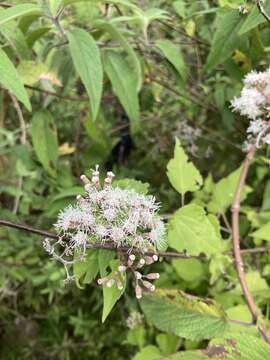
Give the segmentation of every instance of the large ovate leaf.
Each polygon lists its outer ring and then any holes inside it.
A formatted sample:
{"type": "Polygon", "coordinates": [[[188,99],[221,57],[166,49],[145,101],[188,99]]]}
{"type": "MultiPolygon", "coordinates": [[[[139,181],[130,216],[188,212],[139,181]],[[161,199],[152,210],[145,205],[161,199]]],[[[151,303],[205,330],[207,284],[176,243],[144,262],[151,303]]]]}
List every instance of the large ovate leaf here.
{"type": "MultiPolygon", "coordinates": [[[[227,209],[232,203],[235,193],[236,189],[239,179],[241,168],[239,168],[224,178],[214,185],[212,194],[212,198],[208,205],[208,210],[215,213],[224,213],[227,209]]],[[[246,197],[252,190],[249,186],[245,186],[242,192],[241,197],[242,202],[246,197]]]]}
{"type": "Polygon", "coordinates": [[[203,299],[186,294],[179,290],[158,289],[153,293],[148,293],[144,295],[140,303],[148,321],[160,330],[174,334],[183,337],[187,339],[199,341],[203,339],[209,339],[222,334],[227,329],[227,321],[226,314],[216,302],[210,299],[203,299]]]}
{"type": "Polygon", "coordinates": [[[263,340],[257,337],[245,333],[241,334],[237,333],[233,333],[228,336],[222,338],[214,339],[210,342],[209,346],[204,350],[188,351],[184,352],[180,352],[170,356],[162,359],[171,360],[222,360],[263,360],[270,359],[270,348],[268,344],[263,340]]]}
{"type": "Polygon", "coordinates": [[[104,55],[104,64],[105,70],[112,84],[113,90],[119,99],[125,110],[130,120],[131,124],[131,129],[133,133],[137,132],[139,128],[140,113],[139,112],[139,101],[137,92],[136,87],[136,79],[128,63],[122,55],[113,51],[106,51],[104,55]]]}
{"type": "Polygon", "coordinates": [[[201,252],[208,256],[220,253],[221,251],[221,237],[216,227],[213,223],[213,219],[206,215],[205,211],[201,206],[194,204],[189,204],[176,211],[169,223],[168,232],[168,241],[169,245],[179,251],[187,251],[188,254],[193,255],[199,255],[201,252]]]}
{"type": "Polygon", "coordinates": [[[174,67],[177,71],[184,82],[186,81],[187,77],[187,68],[181,52],[172,42],[166,39],[161,39],[156,42],[156,46],[160,49],[166,58],[174,67]]]}
{"type": "Polygon", "coordinates": [[[38,159],[43,166],[52,176],[56,176],[56,170],[58,155],[58,143],[56,127],[52,115],[47,111],[40,111],[36,112],[32,119],[31,133],[32,137],[33,146],[38,159]]]}
{"type": "Polygon", "coordinates": [[[188,161],[188,158],[183,149],[179,140],[176,137],[176,142],[174,152],[174,158],[170,160],[167,166],[167,175],[172,185],[179,193],[183,195],[187,192],[190,191],[190,192],[197,191],[202,184],[203,180],[199,172],[193,164],[193,163],[188,161]]]}
{"type": "Polygon", "coordinates": [[[41,15],[42,13],[42,9],[37,5],[29,3],[24,3],[26,4],[20,4],[12,6],[9,8],[0,11],[0,25],[2,25],[7,22],[11,20],[22,16],[31,15],[41,15]]]}
{"type": "Polygon", "coordinates": [[[69,42],[69,47],[71,55],[75,68],[79,75],[85,87],[89,97],[90,101],[91,109],[91,113],[94,120],[96,118],[98,113],[101,99],[102,91],[103,83],[102,85],[103,76],[103,72],[102,65],[100,57],[100,53],[95,41],[90,34],[85,31],[85,30],[77,28],[67,33],[68,38],[69,42]]]}
{"type": "Polygon", "coordinates": [[[217,29],[214,35],[212,43],[210,52],[208,56],[207,61],[205,68],[209,70],[215,67],[215,66],[228,59],[229,57],[239,44],[239,37],[238,32],[245,18],[244,18],[236,8],[231,10],[221,11],[217,17],[217,29]]]}
{"type": "Polygon", "coordinates": [[[17,71],[13,64],[9,59],[5,52],[4,51],[0,49],[0,84],[4,86],[7,89],[13,94],[15,95],[18,100],[22,102],[29,111],[31,111],[31,105],[26,91],[20,79],[17,71]]]}

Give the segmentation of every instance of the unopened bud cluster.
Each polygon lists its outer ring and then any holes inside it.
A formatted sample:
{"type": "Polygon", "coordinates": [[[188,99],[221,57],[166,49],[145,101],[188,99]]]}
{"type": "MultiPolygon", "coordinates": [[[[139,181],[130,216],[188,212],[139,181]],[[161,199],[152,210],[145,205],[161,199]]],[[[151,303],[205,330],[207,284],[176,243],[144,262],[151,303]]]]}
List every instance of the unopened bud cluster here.
{"type": "Polygon", "coordinates": [[[138,193],[133,190],[123,189],[111,186],[112,180],[114,176],[113,172],[108,172],[103,185],[101,185],[98,166],[93,170],[91,180],[83,174],[81,177],[86,193],[84,197],[78,195],[76,204],[66,207],[59,215],[55,227],[59,235],[59,240],[52,244],[47,238],[44,242],[44,249],[55,258],[63,263],[67,271],[67,279],[71,278],[67,269],[68,265],[72,264],[76,261],[81,261],[85,256],[87,245],[110,243],[117,247],[125,246],[131,249],[136,248],[143,252],[149,250],[153,251],[157,250],[161,247],[164,240],[165,228],[164,224],[157,212],[159,206],[156,202],[154,196],[148,196],[138,193]]]}
{"type": "Polygon", "coordinates": [[[270,136],[268,133],[270,122],[269,123],[270,107],[270,68],[263,72],[252,71],[246,75],[243,81],[244,85],[241,91],[240,97],[232,99],[231,105],[234,112],[238,112],[242,115],[248,117],[251,121],[247,130],[248,135],[247,140],[249,144],[254,142],[254,140],[259,138],[259,142],[266,144],[270,144],[270,136]]]}
{"type": "Polygon", "coordinates": [[[98,285],[105,285],[109,287],[113,286],[115,284],[119,290],[123,290],[123,285],[121,281],[123,273],[129,271],[133,274],[134,282],[135,294],[137,299],[141,299],[143,294],[143,290],[154,291],[156,286],[150,282],[157,279],[160,277],[159,273],[150,273],[145,275],[141,273],[141,269],[146,265],[149,265],[157,261],[158,261],[158,256],[155,254],[151,256],[130,254],[126,260],[125,265],[123,264],[118,267],[118,270],[106,277],[98,279],[98,285]]]}

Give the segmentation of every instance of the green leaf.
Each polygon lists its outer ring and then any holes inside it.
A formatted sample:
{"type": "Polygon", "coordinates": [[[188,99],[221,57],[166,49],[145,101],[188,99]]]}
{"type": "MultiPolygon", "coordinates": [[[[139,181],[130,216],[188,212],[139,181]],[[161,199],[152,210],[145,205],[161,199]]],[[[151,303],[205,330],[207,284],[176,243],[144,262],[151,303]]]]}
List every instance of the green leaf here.
{"type": "Polygon", "coordinates": [[[205,67],[207,71],[208,70],[213,69],[215,66],[228,59],[229,57],[239,44],[239,37],[238,32],[245,18],[241,15],[239,11],[235,9],[228,11],[222,11],[218,14],[217,19],[217,29],[215,32],[211,46],[211,49],[207,59],[207,62],[205,67]]]}
{"type": "MultiPolygon", "coordinates": [[[[121,46],[126,53],[127,53],[129,61],[131,65],[131,70],[133,74],[134,78],[134,80],[136,83],[136,88],[137,92],[139,92],[141,88],[142,84],[142,74],[141,65],[137,55],[128,41],[115,26],[111,22],[107,22],[102,20],[98,20],[94,22],[94,26],[105,31],[109,33],[114,40],[118,41],[121,46]]],[[[131,6],[135,6],[134,5],[130,3],[131,6]]]]}
{"type": "Polygon", "coordinates": [[[169,334],[161,333],[156,336],[156,343],[158,344],[159,348],[161,351],[162,355],[166,356],[175,352],[179,346],[179,337],[173,334],[169,334]]]}
{"type": "Polygon", "coordinates": [[[145,347],[132,358],[132,360],[156,360],[161,359],[161,354],[159,350],[156,346],[150,345],[149,345],[145,347]]]}
{"type": "MultiPolygon", "coordinates": [[[[120,298],[123,294],[125,290],[126,280],[126,274],[125,272],[123,273],[118,273],[119,276],[121,276],[121,281],[123,286],[123,290],[119,290],[115,283],[112,287],[108,287],[105,285],[103,285],[103,305],[102,322],[104,322],[111,311],[115,304],[120,298]]],[[[111,276],[113,276],[113,272],[115,272],[120,264],[120,262],[117,258],[116,260],[111,260],[110,262],[110,266],[112,270],[111,276]]]]}
{"type": "Polygon", "coordinates": [[[263,340],[255,336],[244,333],[231,333],[230,335],[225,337],[212,340],[207,349],[201,351],[201,350],[181,352],[177,353],[166,358],[164,360],[210,360],[263,360],[270,359],[270,348],[268,344],[263,340]]]}
{"type": "MultiPolygon", "coordinates": [[[[267,21],[259,11],[256,5],[254,5],[248,16],[247,16],[240,29],[239,30],[239,35],[242,35],[255,28],[259,25],[267,21]]],[[[264,6],[265,10],[269,15],[270,9],[270,1],[268,0],[266,0],[264,6]]]]}
{"type": "Polygon", "coordinates": [[[186,81],[187,77],[187,68],[181,52],[171,41],[165,39],[161,39],[156,42],[156,45],[162,52],[167,59],[175,68],[184,82],[186,81]]]}
{"type": "Polygon", "coordinates": [[[56,176],[56,170],[58,155],[58,145],[57,132],[52,115],[47,111],[40,111],[36,112],[32,119],[31,134],[32,136],[33,146],[38,159],[43,166],[45,170],[47,170],[50,175],[56,176]]]}
{"type": "Polygon", "coordinates": [[[204,268],[200,260],[196,259],[175,259],[172,261],[172,265],[176,272],[184,281],[189,282],[193,282],[197,283],[201,281],[204,277],[205,275],[204,268]]]}
{"type": "MultiPolygon", "coordinates": [[[[232,203],[235,193],[236,189],[239,179],[241,168],[239,168],[233,172],[226,177],[222,179],[214,185],[213,189],[212,198],[207,207],[210,212],[217,213],[224,213],[227,209],[232,203]]],[[[243,201],[246,197],[252,190],[249,186],[245,186],[241,196],[241,201],[243,201]]]]}
{"type": "Polygon", "coordinates": [[[106,276],[108,272],[107,269],[112,259],[113,260],[115,257],[115,251],[111,250],[100,249],[99,252],[98,258],[99,270],[101,277],[102,277],[106,276]]]}
{"type": "Polygon", "coordinates": [[[99,250],[93,249],[88,249],[86,253],[86,256],[84,260],[79,262],[74,263],[73,268],[77,283],[78,283],[78,285],[81,279],[83,284],[88,284],[92,282],[95,278],[97,275],[99,270],[98,261],[99,250]]]}
{"type": "Polygon", "coordinates": [[[172,185],[177,191],[183,195],[187,192],[190,191],[190,192],[197,191],[202,184],[203,180],[199,172],[196,168],[192,163],[188,161],[188,158],[183,149],[179,140],[176,137],[176,142],[174,152],[174,158],[170,160],[167,166],[167,175],[172,185]]]}
{"type": "Polygon", "coordinates": [[[135,192],[143,194],[147,194],[149,190],[149,185],[148,183],[144,183],[138,180],[126,178],[124,179],[116,180],[112,182],[113,187],[118,187],[124,189],[134,190],[135,192]]]}
{"type": "Polygon", "coordinates": [[[210,339],[223,333],[227,327],[227,320],[226,315],[219,305],[210,299],[203,299],[186,294],[179,290],[174,290],[158,289],[153,293],[149,293],[145,294],[140,303],[143,310],[149,323],[151,323],[160,330],[180,336],[187,339],[199,341],[203,339],[210,339]]]}
{"type": "Polygon", "coordinates": [[[221,251],[221,237],[213,223],[206,214],[204,209],[202,207],[195,204],[189,204],[176,211],[169,223],[168,232],[168,244],[180,252],[186,250],[189,255],[199,255],[200,253],[204,253],[208,256],[220,253],[221,251]]]}
{"type": "Polygon", "coordinates": [[[59,9],[62,4],[63,0],[50,0],[49,3],[50,10],[54,18],[56,16],[59,9]]]}
{"type": "Polygon", "coordinates": [[[9,59],[5,52],[1,49],[0,50],[0,83],[7,89],[16,96],[18,100],[22,102],[29,111],[31,111],[31,105],[26,91],[18,75],[17,71],[12,63],[9,59]]]}
{"type": "Polygon", "coordinates": [[[186,4],[184,0],[176,0],[178,1],[174,1],[172,5],[178,16],[184,19],[186,16],[186,4]]]}
{"type": "Polygon", "coordinates": [[[31,53],[25,38],[25,35],[23,34],[16,21],[11,21],[1,26],[0,27],[0,31],[4,38],[6,39],[9,46],[9,47],[6,48],[9,49],[15,52],[16,56],[17,56],[21,59],[26,59],[24,60],[30,59],[31,55],[31,53]]]}
{"type": "Polygon", "coordinates": [[[270,241],[270,222],[264,225],[260,228],[251,234],[251,236],[257,239],[266,240],[266,241],[270,241]]]}
{"type": "Polygon", "coordinates": [[[99,49],[91,35],[84,30],[77,28],[67,33],[69,43],[69,47],[71,55],[75,68],[79,75],[85,87],[89,97],[90,98],[91,112],[93,119],[96,119],[99,109],[101,99],[102,91],[103,72],[99,49]]]}
{"type": "Polygon", "coordinates": [[[104,67],[107,74],[112,84],[113,91],[116,94],[124,108],[130,120],[131,124],[131,129],[133,133],[137,132],[139,128],[139,122],[140,118],[139,109],[139,102],[138,95],[136,89],[136,80],[133,73],[124,57],[120,54],[113,51],[106,51],[104,54],[104,67]]]}
{"type": "MultiPolygon", "coordinates": [[[[257,296],[261,298],[269,298],[270,293],[270,289],[266,281],[260,274],[258,271],[250,271],[246,273],[246,280],[249,290],[253,296],[257,296]]],[[[242,289],[239,283],[237,283],[236,287],[232,291],[232,293],[239,295],[243,294],[242,293],[242,289]]]]}
{"type": "Polygon", "coordinates": [[[40,80],[40,78],[41,74],[49,72],[48,71],[48,66],[42,63],[38,64],[33,61],[21,61],[17,69],[20,78],[24,84],[30,85],[34,85],[36,82],[40,80]]]}
{"type": "Polygon", "coordinates": [[[19,4],[11,7],[4,10],[0,11],[0,25],[2,25],[7,22],[11,20],[22,16],[31,15],[41,15],[42,13],[42,9],[37,5],[29,3],[24,3],[26,4],[19,4]]]}
{"type": "Polygon", "coordinates": [[[268,180],[266,184],[263,196],[262,210],[270,210],[270,180],[268,180]]]}

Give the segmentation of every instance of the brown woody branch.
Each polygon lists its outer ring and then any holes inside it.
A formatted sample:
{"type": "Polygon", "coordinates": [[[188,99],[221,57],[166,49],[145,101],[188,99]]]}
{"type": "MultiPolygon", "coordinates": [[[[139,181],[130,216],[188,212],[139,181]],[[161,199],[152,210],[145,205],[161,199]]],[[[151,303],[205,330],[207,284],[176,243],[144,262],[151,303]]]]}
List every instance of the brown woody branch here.
{"type": "MultiPolygon", "coordinates": [[[[239,222],[239,216],[241,199],[241,195],[244,187],[251,162],[254,157],[256,150],[256,146],[254,143],[250,148],[247,154],[242,167],[236,191],[232,207],[232,233],[233,251],[235,260],[235,264],[239,280],[243,293],[246,302],[250,312],[252,316],[253,323],[257,325],[259,317],[259,312],[254,300],[253,296],[249,290],[246,280],[243,263],[241,255],[240,245],[239,222]]],[[[270,336],[267,331],[262,325],[258,325],[258,329],[265,341],[270,345],[270,336]]]]}
{"type": "MultiPolygon", "coordinates": [[[[44,230],[37,229],[23,224],[18,224],[11,221],[5,220],[0,220],[0,225],[21,230],[41,236],[42,236],[57,240],[58,239],[58,235],[54,233],[44,230]]],[[[185,253],[169,252],[151,252],[147,255],[153,255],[155,254],[162,257],[180,258],[184,259],[195,258],[199,258],[203,259],[206,256],[190,256],[185,253]]],[[[118,247],[114,245],[116,244],[110,243],[103,244],[89,244],[89,248],[97,248],[112,250],[117,250],[121,252],[126,252],[131,249],[127,247],[118,247]]],[[[246,254],[251,254],[262,253],[270,250],[266,247],[259,247],[255,248],[247,249],[242,249],[241,252],[244,256],[246,254]]],[[[227,255],[233,255],[230,251],[227,255]]],[[[136,249],[133,249],[133,252],[136,252],[136,249]]]]}

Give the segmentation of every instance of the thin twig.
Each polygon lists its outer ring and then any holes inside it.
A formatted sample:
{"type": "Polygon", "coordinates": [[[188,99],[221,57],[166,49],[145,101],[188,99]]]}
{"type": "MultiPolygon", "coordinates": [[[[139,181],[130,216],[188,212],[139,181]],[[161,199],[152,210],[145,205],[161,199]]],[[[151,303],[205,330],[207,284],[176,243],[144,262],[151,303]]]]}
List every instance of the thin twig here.
{"type": "MultiPolygon", "coordinates": [[[[9,94],[12,100],[15,109],[17,113],[20,125],[21,132],[20,141],[22,145],[25,145],[27,140],[26,139],[26,125],[21,108],[17,99],[13,94],[9,92],[9,94]]],[[[14,203],[13,210],[12,210],[14,214],[18,214],[17,213],[19,206],[23,184],[23,178],[21,175],[18,180],[18,184],[17,187],[18,193],[15,199],[14,203]]]]}
{"type": "Polygon", "coordinates": [[[256,0],[256,4],[259,11],[264,17],[269,23],[270,21],[270,17],[267,13],[263,5],[264,1],[262,0],[256,0]]]}
{"type": "MultiPolygon", "coordinates": [[[[243,263],[241,255],[240,246],[239,221],[239,214],[240,210],[241,196],[246,180],[248,172],[251,162],[254,157],[256,150],[256,145],[252,145],[249,150],[244,161],[241,171],[232,207],[232,235],[233,249],[235,261],[235,264],[239,280],[243,293],[246,302],[250,312],[252,316],[253,323],[257,324],[259,316],[258,310],[252,295],[248,287],[246,280],[243,263]]],[[[266,342],[270,345],[270,336],[267,331],[263,326],[259,325],[258,329],[261,334],[266,342]]]]}
{"type": "MultiPolygon", "coordinates": [[[[28,225],[18,224],[8,220],[0,220],[0,225],[25,231],[42,236],[58,240],[59,236],[57,234],[44,230],[37,229],[29,226],[28,225]]],[[[185,253],[169,252],[160,252],[156,253],[152,252],[147,255],[153,255],[155,254],[162,257],[179,258],[185,259],[194,258],[198,258],[202,259],[206,256],[190,256],[185,253]]],[[[118,247],[112,243],[106,243],[104,244],[89,244],[89,248],[98,248],[110,250],[116,250],[125,252],[131,249],[127,247],[118,247]]],[[[257,247],[259,248],[245,249],[241,250],[241,254],[253,254],[266,252],[270,250],[266,247],[257,247]]],[[[232,252],[228,252],[228,255],[232,255],[232,252]]],[[[137,249],[133,249],[135,253],[137,249]]]]}

